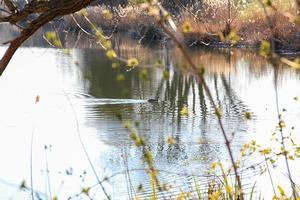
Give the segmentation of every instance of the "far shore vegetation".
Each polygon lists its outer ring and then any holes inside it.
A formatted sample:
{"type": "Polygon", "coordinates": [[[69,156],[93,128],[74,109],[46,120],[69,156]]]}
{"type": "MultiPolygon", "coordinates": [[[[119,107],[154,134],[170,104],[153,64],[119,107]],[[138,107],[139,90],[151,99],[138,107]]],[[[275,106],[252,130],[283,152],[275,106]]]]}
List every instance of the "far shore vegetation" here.
{"type": "MultiPolygon", "coordinates": [[[[220,48],[236,47],[243,48],[259,48],[262,41],[270,41],[273,37],[276,52],[298,52],[300,49],[299,39],[300,35],[300,27],[296,24],[300,23],[293,17],[297,15],[297,7],[294,1],[290,0],[273,0],[270,9],[268,6],[265,11],[258,1],[231,3],[229,8],[226,1],[220,1],[204,2],[199,5],[181,5],[179,9],[172,7],[168,8],[168,14],[171,14],[178,28],[183,32],[184,40],[189,47],[197,47],[202,46],[220,48]],[[269,19],[272,21],[272,31],[270,30],[269,19]]],[[[142,7],[132,3],[127,4],[129,5],[110,6],[103,4],[90,7],[85,10],[90,21],[109,33],[122,32],[128,33],[131,38],[139,40],[144,43],[151,44],[165,42],[168,38],[155,21],[142,7]]],[[[90,31],[90,24],[80,13],[73,16],[68,16],[64,19],[70,28],[75,31],[83,30],[90,31]]]]}

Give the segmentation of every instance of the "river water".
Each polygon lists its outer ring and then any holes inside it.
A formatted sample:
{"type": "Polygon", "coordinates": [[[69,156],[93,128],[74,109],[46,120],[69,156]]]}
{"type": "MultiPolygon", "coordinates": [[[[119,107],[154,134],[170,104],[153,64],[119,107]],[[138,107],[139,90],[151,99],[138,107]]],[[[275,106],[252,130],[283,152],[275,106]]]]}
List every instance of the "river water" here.
{"type": "MultiPolygon", "coordinates": [[[[195,182],[205,189],[210,178],[207,174],[213,161],[219,161],[228,166],[229,159],[222,135],[210,102],[202,87],[192,76],[178,69],[186,63],[177,49],[164,45],[153,47],[143,46],[134,41],[120,37],[113,41],[118,55],[125,59],[134,57],[140,60],[142,66],[129,71],[123,68],[117,70],[112,68],[111,63],[102,51],[96,48],[94,42],[81,44],[76,48],[65,50],[41,47],[26,47],[19,49],[0,80],[0,199],[29,199],[31,186],[35,192],[35,198],[50,199],[56,196],[60,199],[89,199],[81,192],[82,188],[90,188],[90,196],[94,199],[104,199],[104,195],[96,180],[109,179],[102,183],[112,199],[131,199],[138,196],[143,198],[151,194],[151,184],[146,170],[147,166],[143,161],[143,151],[135,146],[124,126],[124,122],[139,123],[138,132],[146,141],[147,146],[152,152],[156,167],[159,171],[160,182],[172,185],[170,192],[159,194],[166,199],[173,199],[182,191],[189,191],[195,187],[195,182]],[[180,110],[185,104],[188,109],[188,116],[180,116],[180,110]],[[116,78],[119,73],[125,74],[125,80],[120,82],[116,78]],[[140,74],[146,71],[148,76],[147,80],[141,79],[140,74]],[[166,79],[163,75],[163,70],[168,70],[170,76],[166,79]],[[27,189],[19,190],[20,185],[24,180],[27,189]],[[168,144],[168,138],[173,138],[176,144],[168,144]],[[90,159],[97,175],[95,176],[88,159],[90,159]],[[157,102],[148,102],[147,99],[157,99],[157,102]],[[40,102],[35,102],[38,95],[40,102]],[[137,189],[142,185],[143,191],[137,189]],[[121,114],[123,119],[118,119],[121,114]]],[[[296,142],[299,141],[299,133],[300,105],[297,99],[300,95],[300,73],[284,65],[276,69],[265,60],[254,53],[240,50],[191,50],[190,54],[196,65],[205,67],[205,76],[216,103],[222,110],[224,127],[230,139],[235,158],[239,157],[239,151],[244,143],[254,139],[265,147],[274,146],[275,141],[271,139],[278,122],[277,113],[277,103],[287,126],[283,131],[287,134],[292,134],[296,142]],[[244,116],[245,112],[253,113],[251,120],[246,120],[244,116]]],[[[263,190],[266,197],[272,195],[270,181],[259,175],[263,159],[257,155],[243,163],[243,169],[255,165],[244,172],[245,191],[249,191],[257,179],[259,188],[256,196],[263,190]]],[[[273,175],[282,174],[284,179],[274,180],[277,184],[288,186],[284,165],[278,160],[278,167],[273,170],[273,175]]],[[[292,163],[293,173],[299,174],[298,161],[292,163]]],[[[0,55],[4,53],[5,47],[0,47],[0,55]]]]}

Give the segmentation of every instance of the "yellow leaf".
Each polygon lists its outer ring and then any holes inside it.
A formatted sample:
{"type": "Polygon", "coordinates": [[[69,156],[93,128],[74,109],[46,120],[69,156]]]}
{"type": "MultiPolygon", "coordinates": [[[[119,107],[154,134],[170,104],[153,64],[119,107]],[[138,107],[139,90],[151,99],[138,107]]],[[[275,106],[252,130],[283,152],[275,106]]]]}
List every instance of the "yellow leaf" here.
{"type": "Polygon", "coordinates": [[[125,76],[123,74],[119,74],[118,76],[117,74],[117,81],[121,81],[120,82],[125,80],[125,76]]]}
{"type": "Polygon", "coordinates": [[[265,57],[269,56],[270,55],[270,51],[271,47],[270,43],[266,41],[262,41],[261,43],[260,50],[260,55],[264,56],[265,57]]]}
{"type": "Polygon", "coordinates": [[[222,192],[219,188],[219,190],[209,195],[209,200],[218,200],[222,193],[222,192]]]}
{"type": "Polygon", "coordinates": [[[180,115],[183,116],[188,116],[189,112],[188,113],[188,108],[185,104],[181,109],[180,111],[180,115]]]}
{"type": "Polygon", "coordinates": [[[164,70],[163,72],[163,76],[164,80],[168,80],[170,76],[169,71],[168,70],[164,70]]]}
{"type": "Polygon", "coordinates": [[[123,126],[125,127],[123,128],[130,129],[132,126],[130,121],[125,121],[123,126]]]}
{"type": "Polygon", "coordinates": [[[106,53],[107,58],[109,58],[111,60],[117,57],[117,55],[115,51],[113,50],[108,50],[106,53]]]}
{"type": "Polygon", "coordinates": [[[244,116],[245,118],[245,119],[249,120],[253,117],[252,116],[250,112],[245,112],[244,116]]]}
{"type": "Polygon", "coordinates": [[[112,63],[112,68],[115,69],[120,67],[120,64],[118,63],[112,63]]]}
{"type": "Polygon", "coordinates": [[[234,44],[237,44],[235,43],[239,42],[240,38],[237,34],[236,31],[231,31],[228,36],[229,37],[227,37],[230,42],[234,44]]]}
{"type": "MultiPolygon", "coordinates": [[[[152,165],[153,160],[153,156],[151,152],[149,151],[148,150],[145,154],[145,156],[146,160],[149,165],[152,165]]],[[[151,173],[155,173],[155,171],[151,171],[151,173]]]]}
{"type": "Polygon", "coordinates": [[[211,171],[215,170],[216,168],[219,164],[220,163],[216,161],[214,162],[213,162],[210,169],[211,169],[211,171]]]}
{"type": "Polygon", "coordinates": [[[152,6],[148,8],[148,15],[151,16],[159,16],[159,9],[156,7],[152,6]]]}
{"type": "Polygon", "coordinates": [[[220,108],[216,108],[215,115],[216,113],[217,117],[222,117],[222,112],[220,108]]]}
{"type": "Polygon", "coordinates": [[[285,122],[282,120],[279,122],[279,126],[282,128],[285,128],[286,126],[285,122]]]}
{"type": "Polygon", "coordinates": [[[177,200],[185,200],[186,198],[185,199],[185,194],[182,190],[179,195],[176,199],[177,200]]]}
{"type": "Polygon", "coordinates": [[[46,32],[46,38],[49,40],[54,40],[56,37],[56,33],[53,31],[48,31],[50,32],[46,32]]]}
{"type": "Polygon", "coordinates": [[[233,193],[232,192],[232,190],[231,186],[227,185],[225,189],[226,189],[226,193],[229,194],[233,193]]]}
{"type": "Polygon", "coordinates": [[[175,139],[174,138],[170,136],[169,138],[168,136],[167,142],[168,144],[173,145],[176,143],[175,139]]]}
{"type": "Polygon", "coordinates": [[[106,9],[102,11],[102,14],[105,19],[110,20],[114,17],[113,16],[111,12],[107,9],[106,9]]]}
{"type": "Polygon", "coordinates": [[[277,187],[281,196],[285,196],[285,193],[282,187],[278,185],[277,187]]]}
{"type": "Polygon", "coordinates": [[[87,196],[89,196],[90,187],[89,189],[89,187],[87,188],[82,188],[81,192],[87,196]]]}
{"type": "Polygon", "coordinates": [[[130,134],[130,138],[134,141],[138,140],[138,138],[139,138],[137,133],[136,132],[133,132],[130,134]]]}
{"type": "Polygon", "coordinates": [[[35,103],[37,104],[40,100],[40,96],[38,94],[35,99],[35,103]]]}
{"type": "Polygon", "coordinates": [[[149,79],[148,72],[146,69],[144,69],[139,72],[139,77],[143,80],[148,80],[149,79]]]}
{"type": "Polygon", "coordinates": [[[298,101],[298,97],[296,97],[292,98],[296,101],[298,101]]]}
{"type": "Polygon", "coordinates": [[[88,16],[88,13],[86,9],[83,9],[78,12],[78,13],[83,16],[88,16]]]}
{"type": "Polygon", "coordinates": [[[185,21],[182,26],[182,29],[184,33],[189,33],[193,31],[193,29],[191,23],[189,21],[185,21]]]}
{"type": "Polygon", "coordinates": [[[272,149],[270,148],[265,148],[267,149],[263,149],[259,151],[262,155],[267,155],[271,153],[272,151],[272,149]]]}
{"type": "Polygon", "coordinates": [[[139,63],[137,59],[135,58],[131,58],[127,60],[127,67],[132,68],[136,67],[139,63]]]}

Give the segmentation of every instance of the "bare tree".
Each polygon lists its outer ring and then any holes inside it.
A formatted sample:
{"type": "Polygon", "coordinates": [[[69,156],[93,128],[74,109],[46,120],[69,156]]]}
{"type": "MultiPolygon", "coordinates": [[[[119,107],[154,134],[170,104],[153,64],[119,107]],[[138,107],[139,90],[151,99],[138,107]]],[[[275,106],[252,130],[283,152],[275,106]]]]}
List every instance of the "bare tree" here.
{"type": "Polygon", "coordinates": [[[88,6],[88,5],[95,0],[38,0],[24,1],[26,5],[22,6],[18,5],[15,1],[11,0],[1,0],[0,17],[0,23],[8,23],[19,28],[20,29],[20,33],[17,37],[10,41],[5,42],[4,44],[9,44],[9,45],[0,61],[0,76],[1,76],[17,49],[31,36],[40,28],[57,17],[67,15],[78,11],[88,6]]]}

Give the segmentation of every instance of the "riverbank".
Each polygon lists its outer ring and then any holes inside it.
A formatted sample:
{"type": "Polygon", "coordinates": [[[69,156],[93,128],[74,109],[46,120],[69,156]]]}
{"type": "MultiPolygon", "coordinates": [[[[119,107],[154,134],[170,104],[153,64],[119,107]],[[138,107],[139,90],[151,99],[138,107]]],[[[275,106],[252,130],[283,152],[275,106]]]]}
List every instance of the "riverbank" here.
{"type": "MultiPolygon", "coordinates": [[[[294,18],[297,14],[296,5],[291,1],[282,2],[279,0],[273,2],[273,8],[268,8],[267,11],[269,18],[272,22],[272,31],[271,31],[269,22],[261,6],[256,3],[247,4],[247,6],[237,6],[232,8],[230,14],[230,20],[228,20],[228,12],[225,4],[211,5],[203,6],[202,10],[192,11],[193,9],[185,8],[177,15],[172,17],[176,24],[184,33],[182,38],[189,47],[201,47],[226,48],[230,47],[245,48],[259,48],[262,41],[270,41],[274,37],[275,49],[280,52],[296,52],[300,51],[300,46],[299,42],[300,36],[300,26],[296,23],[294,18]]],[[[102,6],[88,8],[85,13],[90,21],[108,32],[108,34],[115,32],[125,32],[129,34],[131,38],[139,40],[143,43],[151,44],[164,42],[168,39],[161,29],[157,25],[152,17],[148,15],[146,11],[139,7],[133,6],[121,7],[112,9],[102,6]]],[[[72,30],[78,30],[82,29],[90,31],[91,24],[80,14],[78,14],[73,17],[69,17],[65,18],[68,25],[72,30]]]]}

